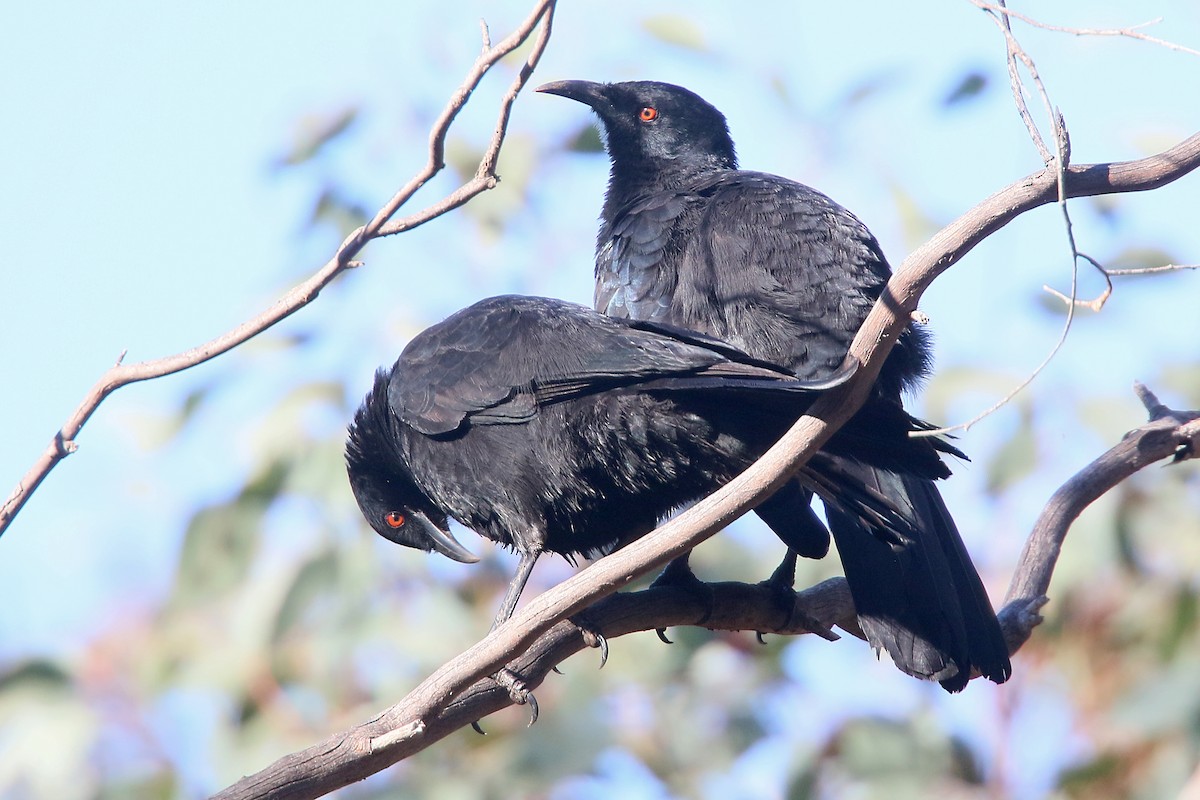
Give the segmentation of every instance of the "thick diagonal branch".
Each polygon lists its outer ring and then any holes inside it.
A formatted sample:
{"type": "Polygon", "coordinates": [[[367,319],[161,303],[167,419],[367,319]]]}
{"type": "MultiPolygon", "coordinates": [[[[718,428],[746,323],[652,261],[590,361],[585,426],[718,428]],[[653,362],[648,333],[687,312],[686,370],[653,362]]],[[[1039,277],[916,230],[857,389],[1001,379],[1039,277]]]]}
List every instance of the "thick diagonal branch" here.
{"type": "MultiPolygon", "coordinates": [[[[649,571],[690,550],[775,491],[861,405],[893,344],[915,310],[920,296],[935,278],[966,255],[976,244],[1023,213],[1059,199],[1059,174],[1046,168],[999,191],[944,228],[901,264],[854,340],[850,353],[863,364],[852,380],[823,396],[763,458],[720,490],[638,541],[594,564],[537,597],[489,636],[445,664],[400,701],[367,724],[283,759],[221,793],[218,798],[310,798],[365,776],[416,752],[408,745],[428,731],[475,682],[529,651],[554,625],[591,605],[649,571]]],[[[1177,179],[1200,166],[1200,132],[1163,153],[1136,161],[1070,167],[1066,180],[1067,197],[1150,190],[1177,179]]],[[[1002,619],[1010,642],[1021,642],[1036,621],[1036,608],[1021,598],[1002,619]]]]}

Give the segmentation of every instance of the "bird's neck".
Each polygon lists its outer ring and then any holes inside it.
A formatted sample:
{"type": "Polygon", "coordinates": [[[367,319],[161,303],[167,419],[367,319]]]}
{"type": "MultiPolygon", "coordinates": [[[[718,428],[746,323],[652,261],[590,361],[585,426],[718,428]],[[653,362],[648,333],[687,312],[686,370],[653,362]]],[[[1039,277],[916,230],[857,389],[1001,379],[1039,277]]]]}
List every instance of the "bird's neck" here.
{"type": "Polygon", "coordinates": [[[720,173],[736,169],[736,162],[716,155],[704,155],[685,159],[679,158],[613,162],[602,217],[610,222],[625,204],[636,198],[665,191],[674,191],[720,173]]]}

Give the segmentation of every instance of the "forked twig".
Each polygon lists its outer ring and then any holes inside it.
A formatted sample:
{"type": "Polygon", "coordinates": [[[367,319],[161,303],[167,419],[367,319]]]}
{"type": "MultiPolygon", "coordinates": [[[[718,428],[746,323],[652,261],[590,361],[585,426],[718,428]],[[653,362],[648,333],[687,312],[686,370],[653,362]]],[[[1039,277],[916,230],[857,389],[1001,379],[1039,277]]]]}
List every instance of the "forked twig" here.
{"type": "Polygon", "coordinates": [[[203,344],[171,356],[125,365],[121,359],[102,375],[0,507],[0,536],[5,531],[36,489],[61,460],[78,449],[76,437],[102,402],[114,391],[131,383],[164,377],[202,363],[223,354],[268,329],[315,300],[320,291],[344,271],[356,265],[353,259],[371,239],[409,230],[442,215],[497,184],[496,161],[506,133],[511,106],[544,52],[551,30],[556,0],[539,0],[533,10],[511,35],[495,46],[489,46],[485,33],[485,47],[431,130],[428,160],[424,168],[387,202],[367,224],[350,233],[324,267],[282,296],[269,308],[227,332],[203,344]],[[500,115],[489,146],[482,158],[475,176],[450,194],[422,210],[400,220],[389,221],[425,183],[444,167],[445,139],[451,124],[485,74],[502,58],[517,49],[540,25],[540,32],[529,55],[502,100],[500,115]]]}

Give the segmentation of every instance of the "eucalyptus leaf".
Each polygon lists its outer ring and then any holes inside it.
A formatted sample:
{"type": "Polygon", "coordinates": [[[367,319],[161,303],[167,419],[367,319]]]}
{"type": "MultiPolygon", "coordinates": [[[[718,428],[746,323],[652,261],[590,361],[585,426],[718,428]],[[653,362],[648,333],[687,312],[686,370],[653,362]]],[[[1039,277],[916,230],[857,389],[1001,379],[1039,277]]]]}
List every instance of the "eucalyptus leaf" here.
{"type": "Polygon", "coordinates": [[[642,22],[642,27],[648,34],[662,43],[697,52],[705,52],[708,48],[702,29],[689,17],[672,14],[660,14],[645,18],[642,22]]]}
{"type": "Polygon", "coordinates": [[[985,487],[989,494],[996,496],[1014,484],[1032,474],[1037,464],[1038,450],[1036,430],[1029,406],[1022,404],[1021,409],[1021,416],[1019,424],[1003,445],[999,448],[986,465],[987,469],[985,487]]]}

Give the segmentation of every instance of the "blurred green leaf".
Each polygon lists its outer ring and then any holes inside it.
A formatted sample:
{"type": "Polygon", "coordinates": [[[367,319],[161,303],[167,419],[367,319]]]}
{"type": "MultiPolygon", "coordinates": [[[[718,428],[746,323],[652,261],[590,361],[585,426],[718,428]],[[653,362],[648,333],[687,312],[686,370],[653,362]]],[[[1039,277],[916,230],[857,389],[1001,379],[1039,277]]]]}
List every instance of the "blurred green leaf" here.
{"type": "Polygon", "coordinates": [[[1111,712],[1111,725],[1128,735],[1143,737],[1159,736],[1190,729],[1195,723],[1200,707],[1200,665],[1195,658],[1175,660],[1161,669],[1139,671],[1133,686],[1120,693],[1114,700],[1111,712]]]}
{"type": "Polygon", "coordinates": [[[170,435],[177,435],[179,431],[183,430],[201,408],[212,390],[212,385],[204,385],[195,388],[187,393],[173,421],[173,429],[170,435]]]}
{"type": "Polygon", "coordinates": [[[989,86],[989,81],[986,73],[978,70],[972,70],[962,76],[958,83],[942,100],[943,107],[950,107],[960,105],[967,101],[979,98],[989,86]]]}
{"type": "Polygon", "coordinates": [[[10,674],[16,681],[0,694],[0,785],[0,796],[16,798],[63,798],[67,800],[83,800],[94,795],[87,789],[91,781],[83,781],[74,769],[65,769],[64,765],[87,765],[101,727],[98,714],[86,705],[81,695],[64,691],[65,683],[56,676],[57,668],[31,662],[15,676],[10,674]]]}
{"type": "Polygon", "coordinates": [[[132,798],[139,800],[169,800],[181,796],[181,789],[174,775],[164,771],[142,779],[120,780],[103,787],[98,796],[99,800],[128,800],[132,798]]]}
{"type": "Polygon", "coordinates": [[[1091,430],[1095,432],[1100,443],[1104,446],[1115,445],[1124,434],[1144,421],[1145,413],[1131,390],[1126,397],[1084,397],[1078,404],[1077,418],[1091,430]]]}
{"type": "MultiPolygon", "coordinates": [[[[534,167],[537,150],[535,140],[530,135],[509,134],[497,164],[497,173],[501,179],[496,188],[481,194],[463,207],[462,212],[477,222],[482,232],[489,237],[500,236],[508,220],[521,209],[525,201],[534,167]]],[[[460,139],[450,139],[446,148],[446,162],[464,179],[475,174],[482,154],[482,150],[460,139]]]]}
{"type": "Polygon", "coordinates": [[[1168,130],[1161,128],[1141,131],[1130,134],[1133,144],[1140,150],[1142,157],[1160,153],[1178,144],[1182,136],[1180,131],[1174,130],[1168,130]]]}
{"type": "Polygon", "coordinates": [[[819,773],[815,765],[805,765],[789,782],[785,793],[786,800],[814,800],[820,796],[817,790],[819,773]]]}
{"type": "Polygon", "coordinates": [[[1200,406],[1200,365],[1192,363],[1171,366],[1163,370],[1160,380],[1163,386],[1149,386],[1159,397],[1162,402],[1171,407],[1179,407],[1194,408],[1200,406]],[[1173,393],[1174,398],[1166,397],[1165,392],[1173,393]]]}
{"type": "Polygon", "coordinates": [[[565,149],[570,152],[589,153],[604,153],[604,145],[597,125],[589,124],[567,139],[565,149]]]}
{"type": "Polygon", "coordinates": [[[991,496],[997,496],[1010,486],[1031,474],[1036,466],[1038,452],[1036,435],[1032,414],[1026,402],[1019,405],[1021,413],[1020,421],[1016,429],[998,450],[987,465],[986,490],[991,496]]]}
{"type": "Polygon", "coordinates": [[[241,346],[242,352],[257,357],[273,357],[282,352],[304,346],[313,341],[316,335],[312,330],[300,329],[290,329],[285,332],[275,330],[269,331],[250,340],[241,346]]]}
{"type": "Polygon", "coordinates": [[[267,509],[282,489],[290,469],[289,463],[276,459],[252,477],[233,500],[203,508],[194,514],[186,530],[178,570],[173,599],[174,603],[184,606],[211,603],[219,596],[237,588],[249,573],[260,543],[262,521],[267,509]]]}
{"type": "Polygon", "coordinates": [[[73,683],[71,676],[61,665],[47,659],[34,659],[18,663],[0,675],[0,694],[8,692],[22,692],[30,689],[67,690],[73,683]]]}
{"type": "Polygon", "coordinates": [[[914,249],[925,241],[942,226],[921,208],[915,197],[899,183],[892,181],[889,185],[893,203],[900,221],[905,238],[905,244],[908,249],[914,249]]]}
{"type": "Polygon", "coordinates": [[[251,478],[241,490],[235,502],[264,508],[271,503],[280,493],[293,467],[291,463],[282,459],[275,459],[251,478]]]}
{"type": "Polygon", "coordinates": [[[287,483],[287,491],[310,498],[316,502],[319,508],[333,510],[337,508],[339,503],[345,503],[347,508],[356,508],[349,490],[344,461],[344,437],[339,434],[335,438],[305,444],[291,468],[287,483]]]}
{"type": "Polygon", "coordinates": [[[981,773],[969,750],[955,744],[951,739],[914,721],[902,722],[876,718],[860,718],[849,721],[838,734],[835,751],[842,768],[851,775],[887,786],[893,797],[907,796],[920,797],[928,796],[924,781],[935,776],[952,776],[965,783],[978,784],[981,773]]]}
{"type": "Polygon", "coordinates": [[[466,180],[473,176],[476,172],[484,150],[464,137],[457,135],[449,135],[445,145],[444,156],[445,164],[454,174],[456,178],[461,181],[466,180]]]}
{"type": "Polygon", "coordinates": [[[1081,198],[1074,202],[1082,202],[1089,206],[1093,212],[1111,228],[1115,228],[1121,218],[1121,211],[1123,207],[1121,195],[1097,195],[1087,198],[1081,198]]]}
{"type": "Polygon", "coordinates": [[[211,603],[220,595],[237,587],[246,578],[258,548],[261,522],[265,509],[261,504],[232,502],[200,509],[193,515],[186,532],[174,592],[174,602],[185,605],[211,603]]]}
{"type": "Polygon", "coordinates": [[[1118,501],[1113,521],[1113,529],[1119,566],[1132,575],[1141,576],[1146,574],[1146,569],[1141,562],[1136,545],[1134,518],[1144,499],[1134,484],[1126,483],[1119,486],[1115,491],[1118,501]]]}
{"type": "MultiPolygon", "coordinates": [[[[336,381],[320,381],[301,384],[292,389],[259,419],[251,437],[251,444],[265,464],[261,469],[268,471],[273,468],[269,462],[285,462],[289,473],[299,466],[298,459],[307,452],[311,444],[308,434],[311,419],[320,418],[323,411],[331,410],[342,418],[347,407],[346,387],[336,381]]],[[[284,466],[279,463],[274,467],[284,466]]]]}
{"type": "Polygon", "coordinates": [[[1200,603],[1197,596],[1197,590],[1192,586],[1184,584],[1177,587],[1171,605],[1171,612],[1164,630],[1160,646],[1160,655],[1164,661],[1171,661],[1178,655],[1183,644],[1196,639],[1197,623],[1200,618],[1200,603]]]}
{"type": "MultiPolygon", "coordinates": [[[[1168,251],[1159,248],[1143,246],[1134,246],[1123,250],[1105,262],[1105,266],[1112,269],[1139,269],[1159,267],[1179,263],[1178,259],[1168,251]]],[[[1150,279],[1161,280],[1186,274],[1186,270],[1177,272],[1151,273],[1146,275],[1122,277],[1116,279],[1123,282],[1131,280],[1150,279]]]]}
{"type": "Polygon", "coordinates": [[[931,420],[948,424],[971,418],[1009,392],[1021,379],[1015,374],[967,365],[953,365],[938,370],[930,380],[921,395],[927,409],[926,416],[931,420]]]}
{"type": "Polygon", "coordinates": [[[343,190],[327,185],[319,194],[306,223],[308,227],[317,227],[321,225],[328,225],[341,235],[346,235],[369,220],[370,213],[366,206],[354,199],[347,197],[343,190]]]}
{"type": "Polygon", "coordinates": [[[889,71],[871,75],[850,86],[849,90],[842,96],[838,102],[839,107],[844,111],[849,111],[884,93],[896,83],[898,75],[889,71]]]}
{"type": "Polygon", "coordinates": [[[323,148],[346,132],[358,117],[359,109],[355,106],[348,106],[323,114],[315,114],[307,116],[300,121],[292,144],[284,155],[278,158],[276,162],[277,167],[295,166],[315,158],[323,148]]]}
{"type": "Polygon", "coordinates": [[[1107,783],[1119,775],[1121,761],[1118,756],[1110,752],[1101,754],[1090,760],[1066,770],[1061,773],[1058,780],[1058,787],[1074,797],[1084,797],[1093,796],[1099,785],[1107,783]]]}
{"type": "Polygon", "coordinates": [[[271,635],[271,642],[276,643],[290,632],[295,625],[303,619],[306,611],[324,595],[336,589],[337,585],[339,559],[336,550],[325,550],[315,554],[300,567],[284,598],[276,617],[271,635]]]}
{"type": "Polygon", "coordinates": [[[649,35],[663,43],[696,52],[704,52],[709,50],[702,31],[691,18],[673,14],[661,14],[647,17],[642,22],[642,27],[649,35]]]}
{"type": "Polygon", "coordinates": [[[917,767],[915,741],[906,726],[899,722],[881,719],[863,719],[853,721],[843,728],[838,739],[838,753],[843,764],[848,771],[859,776],[868,776],[912,771],[917,767]]]}

